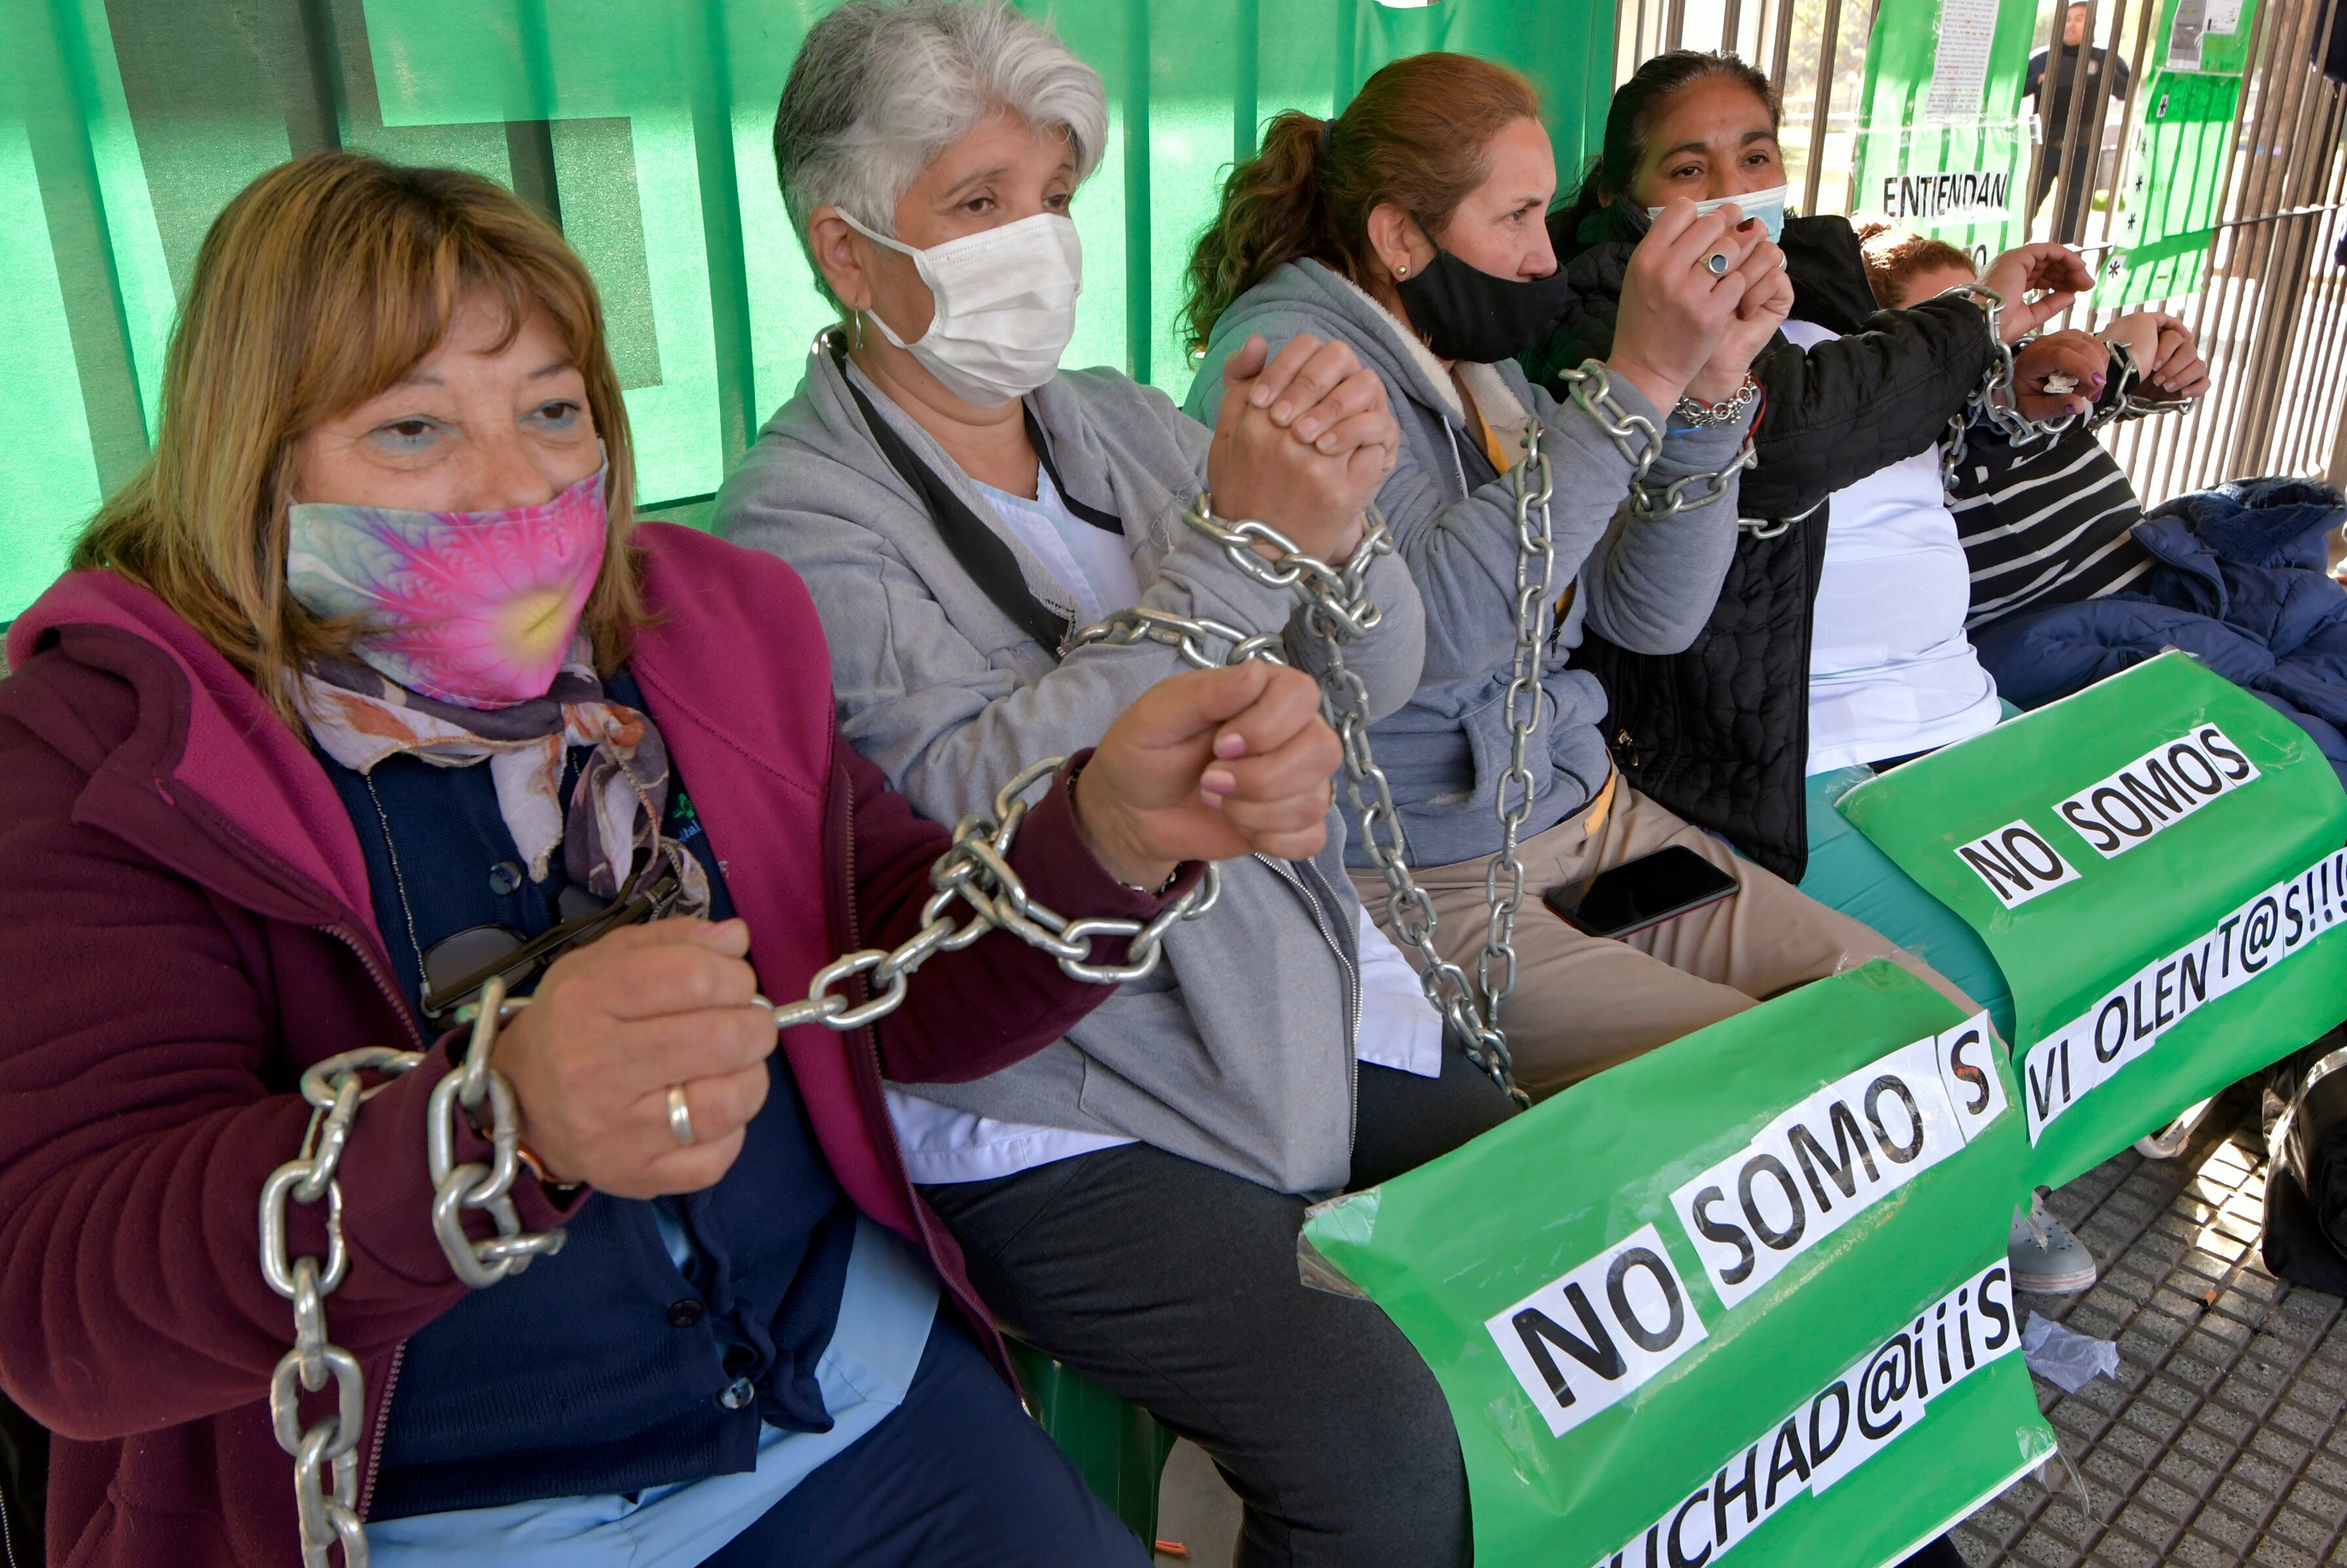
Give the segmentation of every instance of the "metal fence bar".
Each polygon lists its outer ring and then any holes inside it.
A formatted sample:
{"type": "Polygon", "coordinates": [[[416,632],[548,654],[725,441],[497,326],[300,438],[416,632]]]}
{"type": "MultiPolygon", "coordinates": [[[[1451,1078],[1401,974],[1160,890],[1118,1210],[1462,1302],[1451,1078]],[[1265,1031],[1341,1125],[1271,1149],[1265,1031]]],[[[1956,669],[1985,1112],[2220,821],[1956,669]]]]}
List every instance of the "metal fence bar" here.
{"type": "MultiPolygon", "coordinates": [[[[2219,223],[2202,271],[2202,290],[2192,329],[2196,342],[2232,358],[2231,321],[2238,302],[2242,238],[2237,225],[2219,223]],[[2207,330],[2212,316],[2220,323],[2215,337],[2207,330]],[[2217,263],[2220,245],[2226,265],[2217,263]]],[[[2237,107],[2229,179],[2237,182],[2220,211],[2240,212],[2246,205],[2243,200],[2263,171],[2253,169],[2245,151],[2243,128],[2249,126],[2248,146],[2258,146],[2271,112],[2270,96],[2260,90],[2254,95],[2256,107],[2252,116],[2250,86],[2267,57],[2273,20],[2282,0],[2258,8],[2241,97],[2237,107]]],[[[2188,441],[2174,444],[2163,456],[2157,486],[2147,495],[2173,495],[2179,457],[2184,473],[2199,475],[2212,435],[2223,423],[2223,411],[2239,395],[2238,384],[2229,384],[2224,394],[2204,407],[2188,441]]]]}
{"type": "MultiPolygon", "coordinates": [[[[2336,210],[2311,219],[2313,241],[2307,261],[2307,283],[2316,297],[2310,305],[2302,305],[2298,341],[2309,348],[2302,374],[2285,379],[2290,405],[2281,416],[2287,446],[2275,456],[2286,470],[2301,471],[2314,460],[2312,430],[2320,422],[2320,412],[2337,389],[2341,289],[2332,258],[2342,225],[2336,210]]],[[[2335,84],[2317,89],[2327,98],[2324,130],[2315,142],[2321,160],[2321,190],[2326,207],[2337,208],[2347,174],[2347,159],[2341,157],[2342,132],[2347,132],[2347,90],[2335,84]]],[[[2342,8],[2333,7],[2322,42],[2327,48],[2331,30],[2340,26],[2342,8]]]]}
{"type": "Polygon", "coordinates": [[[2310,39],[2313,8],[2301,5],[2291,20],[2286,46],[2270,57],[2281,76],[2277,128],[2284,126],[2280,156],[2263,159],[2270,170],[2266,199],[2259,206],[2274,216],[2250,242],[2256,262],[2241,282],[2255,292],[2248,359],[2238,395],[2229,400],[2225,467],[2233,472],[2244,471],[2257,436],[2257,422],[2250,400],[2271,360],[2269,327],[2276,303],[2287,295],[2288,282],[2281,265],[2289,222],[2285,215],[2293,203],[2293,179],[2313,94],[2307,88],[2312,74],[2290,68],[2310,39]]]}
{"type": "Polygon", "coordinates": [[[2347,234],[2347,213],[2338,210],[2343,187],[2347,189],[2347,157],[2341,156],[2340,136],[2347,128],[2347,91],[2335,91],[2337,113],[2328,156],[2331,172],[2327,195],[2333,210],[2324,216],[2311,264],[2321,276],[2317,286],[2323,302],[2306,321],[2309,339],[2315,346],[2314,364],[2303,382],[2301,406],[2293,410],[2293,420],[2305,436],[2290,456],[2289,466],[2295,471],[2307,471],[2331,456],[2322,440],[2329,425],[2337,422],[2321,416],[2326,399],[2347,408],[2347,399],[2339,396],[2343,358],[2347,358],[2347,344],[2342,342],[2342,302],[2347,302],[2347,282],[2334,259],[2342,236],[2347,234]]]}
{"type": "Polygon", "coordinates": [[[1825,143],[1831,106],[1835,64],[1842,0],[1826,0],[1825,16],[1820,39],[1814,107],[1811,118],[1801,212],[1814,212],[1823,171],[1825,143]]]}
{"type": "MultiPolygon", "coordinates": [[[[2300,314],[2311,278],[2309,266],[2311,245],[2318,226],[2315,215],[2304,210],[2303,200],[2326,170],[2316,159],[2332,127],[2332,98],[2313,85],[2318,79],[2307,74],[2284,182],[2296,211],[2275,225],[2273,280],[2262,295],[2260,332],[2263,357],[2251,369],[2251,391],[2270,385],[2276,395],[2260,398],[2250,410],[2234,455],[2234,466],[2239,473],[2270,465],[2282,398],[2290,395],[2290,371],[2304,343],[2289,327],[2300,314]]],[[[2312,42],[2311,25],[2303,28],[2306,42],[2312,42]]]]}

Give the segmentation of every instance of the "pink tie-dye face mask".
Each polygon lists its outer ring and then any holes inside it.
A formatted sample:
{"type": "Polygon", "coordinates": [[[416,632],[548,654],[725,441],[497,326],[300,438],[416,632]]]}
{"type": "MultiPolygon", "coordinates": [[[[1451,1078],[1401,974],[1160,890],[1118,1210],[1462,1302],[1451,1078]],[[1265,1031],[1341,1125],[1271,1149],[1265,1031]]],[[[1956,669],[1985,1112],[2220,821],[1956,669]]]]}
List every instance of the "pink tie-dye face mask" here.
{"type": "Polygon", "coordinates": [[[608,528],[602,468],[541,505],[475,513],[434,513],[344,504],[299,503],[289,507],[288,585],[298,601],[321,617],[362,616],[364,629],[353,650],[355,656],[399,685],[450,703],[479,709],[502,707],[546,695],[562,664],[602,561],[608,528]]]}

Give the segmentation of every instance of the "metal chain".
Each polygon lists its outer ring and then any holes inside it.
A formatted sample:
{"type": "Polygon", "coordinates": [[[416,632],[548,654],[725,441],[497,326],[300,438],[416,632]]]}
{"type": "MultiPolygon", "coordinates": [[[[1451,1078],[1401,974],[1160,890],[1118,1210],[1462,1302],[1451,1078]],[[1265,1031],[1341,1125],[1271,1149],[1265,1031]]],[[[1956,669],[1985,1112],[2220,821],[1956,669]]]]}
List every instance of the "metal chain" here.
{"type": "Polygon", "coordinates": [[[1969,425],[1977,418],[1984,421],[2013,443],[2022,444],[2042,436],[2057,434],[2068,428],[2071,419],[2042,423],[2030,420],[2003,401],[2014,381],[2013,349],[2001,337],[2001,315],[2005,303],[2003,294],[1978,282],[1965,282],[1944,292],[1939,298],[1968,298],[1983,309],[1993,356],[1981,382],[1960,410],[1952,416],[1942,460],[1943,487],[1954,487],[1967,446],[1969,425]]]}
{"type": "Polygon", "coordinates": [[[1663,520],[1690,507],[1708,507],[1727,498],[1741,473],[1758,466],[1754,429],[1748,429],[1734,460],[1717,472],[1690,474],[1668,484],[1658,492],[1636,482],[1631,488],[1629,515],[1633,520],[1644,522],[1663,520]],[[1701,493],[1689,496],[1688,492],[1699,483],[1705,487],[1701,493]]]}
{"type": "Polygon", "coordinates": [[[2122,391],[2109,410],[2096,421],[2096,427],[2120,419],[2188,413],[2198,405],[2198,398],[2151,400],[2137,397],[2134,387],[2140,383],[2142,373],[2130,346],[2123,342],[2111,342],[2109,346],[2120,367],[2122,391]]]}
{"type": "Polygon", "coordinates": [[[355,1355],[329,1341],[323,1303],[347,1275],[348,1256],[341,1227],[342,1196],[336,1172],[358,1109],[365,1094],[359,1073],[370,1069],[395,1076],[417,1065],[423,1053],[378,1048],[342,1053],[311,1067],[302,1077],[301,1092],[314,1110],[297,1157],[278,1167],[263,1184],[259,1205],[261,1269],[271,1288],[294,1305],[295,1345],[275,1364],[268,1400],[276,1440],[294,1460],[293,1477],[304,1568],[326,1568],[330,1547],[341,1542],[345,1568],[364,1568],[370,1558],[359,1514],[355,1448],[365,1425],[364,1379],[355,1355]],[[315,1204],[326,1200],[327,1255],[287,1256],[290,1204],[315,1204]],[[323,1392],[333,1380],[336,1410],[304,1428],[299,1409],[301,1391],[323,1392]]]}
{"type": "MultiPolygon", "coordinates": [[[[370,1561],[357,1501],[356,1449],[365,1417],[364,1378],[356,1357],[328,1340],[323,1304],[347,1274],[338,1169],[361,1103],[427,1059],[425,1052],[371,1047],[330,1057],[304,1071],[299,1090],[315,1110],[299,1155],[274,1171],[263,1185],[259,1209],[261,1271],[271,1288],[294,1304],[295,1342],[272,1374],[270,1406],[276,1439],[292,1458],[304,1568],[325,1568],[332,1546],[341,1542],[345,1568],[363,1568],[370,1561]],[[326,1200],[326,1257],[287,1257],[291,1204],[315,1204],[326,1200]],[[321,1392],[331,1377],[336,1389],[336,1412],[304,1428],[299,1410],[301,1391],[321,1392]],[[384,1081],[365,1087],[363,1073],[384,1074],[384,1081]]],[[[460,1016],[475,1025],[465,1061],[436,1085],[426,1112],[426,1162],[436,1191],[431,1217],[436,1237],[456,1276],[476,1288],[496,1283],[564,1245],[566,1232],[524,1233],[509,1194],[519,1169],[518,1113],[509,1083],[488,1064],[497,1026],[528,1000],[507,998],[497,979],[460,1016]],[[456,1163],[456,1118],[462,1112],[476,1125],[487,1111],[493,1163],[456,1163]],[[497,1234],[476,1242],[463,1229],[466,1210],[487,1212],[497,1234]]]]}
{"type": "Polygon", "coordinates": [[[1209,864],[1200,881],[1146,922],[1122,917],[1062,916],[1036,899],[1007,859],[1014,838],[1030,808],[1022,793],[1064,766],[1065,757],[1051,757],[1028,764],[996,792],[989,813],[971,813],[956,825],[951,845],[931,868],[932,895],[923,907],[921,929],[893,949],[868,948],[845,954],[815,973],[805,999],[771,1005],[778,1029],[817,1024],[836,1031],[849,1031],[893,1012],[907,997],[909,976],[936,953],[965,948],[993,929],[1004,929],[1056,958],[1062,971],[1082,981],[1112,985],[1143,978],[1161,961],[1163,937],[1174,924],[1202,918],[1221,896],[1219,869],[1209,864]],[[1123,963],[1091,962],[1092,942],[1127,938],[1123,963]],[[861,973],[876,994],[857,1005],[838,989],[861,973]],[[948,913],[958,901],[970,911],[965,921],[948,913]]]}
{"type": "MultiPolygon", "coordinates": [[[[1527,761],[1547,697],[1541,679],[1554,598],[1553,584],[1555,561],[1549,505],[1553,493],[1553,477],[1537,421],[1526,428],[1524,456],[1513,468],[1513,508],[1518,547],[1515,571],[1515,639],[1502,712],[1510,737],[1510,760],[1499,781],[1494,805],[1501,828],[1501,847],[1486,866],[1487,937],[1476,970],[1487,1029],[1501,1040],[1497,1050],[1512,1071],[1499,1020],[1502,1002],[1515,989],[1518,964],[1512,943],[1514,918],[1523,898],[1524,876],[1518,852],[1522,828],[1531,811],[1537,782],[1527,761]]],[[[1501,1085],[1515,1090],[1512,1079],[1501,1085]]]]}
{"type": "Polygon", "coordinates": [[[1563,371],[1561,378],[1569,387],[1568,396],[1604,430],[1622,456],[1633,466],[1632,487],[1642,486],[1661,447],[1664,434],[1655,422],[1624,410],[1614,395],[1610,373],[1603,362],[1592,357],[1577,368],[1563,371]]]}
{"type": "MultiPolygon", "coordinates": [[[[1969,297],[1983,308],[1994,354],[1988,370],[1963,409],[1952,416],[1941,462],[1944,487],[1954,489],[1967,448],[1969,428],[1976,419],[1985,422],[2018,449],[2041,440],[2049,443],[2070,431],[2082,416],[2074,415],[2049,421],[2033,421],[2003,400],[2014,384],[2014,354],[2001,337],[2000,321],[2004,301],[2001,293],[1974,282],[1946,290],[1941,297],[1969,297]]],[[[2198,399],[2156,402],[2136,398],[2129,387],[2107,410],[2086,415],[2091,430],[2118,418],[2190,411],[2198,399]]],[[[2107,344],[2119,362],[2122,376],[2140,375],[2131,350],[2123,343],[2107,344]]]]}
{"type": "MultiPolygon", "coordinates": [[[[329,1340],[323,1303],[348,1274],[338,1169],[361,1104],[428,1058],[425,1052],[373,1047],[334,1055],[305,1070],[299,1088],[314,1111],[299,1153],[266,1179],[259,1204],[261,1268],[271,1288],[294,1305],[295,1342],[272,1373],[269,1401],[275,1436],[292,1460],[303,1568],[328,1568],[331,1549],[340,1542],[344,1568],[366,1568],[370,1553],[359,1513],[356,1448],[366,1421],[364,1379],[357,1358],[329,1340]],[[326,1202],[327,1255],[288,1257],[291,1204],[326,1202]],[[304,1427],[300,1411],[301,1392],[322,1393],[333,1381],[335,1411],[304,1427]],[[373,1072],[384,1081],[366,1087],[361,1075],[373,1072]]],[[[930,870],[934,893],[923,907],[921,930],[894,949],[866,949],[844,956],[815,975],[805,1000],[771,1006],[778,1029],[815,1022],[843,1032],[888,1014],[905,1000],[909,975],[936,952],[958,950],[998,927],[1052,954],[1068,975],[1094,983],[1114,984],[1148,975],[1161,958],[1163,936],[1175,922],[1203,917],[1219,897],[1219,873],[1210,866],[1201,881],[1150,920],[1063,917],[1035,899],[1006,858],[1030,805],[1018,796],[1065,764],[1055,756],[1025,767],[995,794],[991,813],[973,813],[957,825],[951,846],[930,870]],[[1129,938],[1122,964],[1091,963],[1093,941],[1129,938]],[[868,974],[877,994],[857,1006],[837,990],[856,974],[868,974]],[[958,901],[971,911],[966,922],[947,913],[958,901]]],[[[491,1286],[563,1247],[566,1231],[525,1232],[510,1193],[521,1168],[518,1107],[508,1081],[490,1064],[498,1027],[528,1005],[529,998],[507,996],[500,978],[456,1016],[473,1026],[464,1062],[435,1085],[426,1112],[426,1163],[434,1187],[432,1227],[456,1276],[474,1289],[491,1286]],[[457,1163],[458,1116],[477,1129],[486,1122],[491,1161],[457,1163]],[[487,1214],[496,1235],[477,1242],[464,1229],[466,1211],[487,1214]]]]}
{"type": "MultiPolygon", "coordinates": [[[[1363,538],[1341,570],[1304,555],[1282,533],[1257,520],[1224,520],[1203,492],[1184,514],[1188,525],[1218,545],[1237,571],[1263,586],[1288,589],[1301,599],[1306,628],[1321,643],[1324,710],[1342,745],[1347,794],[1367,853],[1387,884],[1389,917],[1396,934],[1419,956],[1422,988],[1473,1062],[1521,1104],[1528,1102],[1513,1077],[1512,1054],[1499,1020],[1500,1006],[1514,986],[1513,920],[1522,898],[1522,872],[1516,847],[1536,782],[1527,763],[1545,703],[1538,678],[1553,609],[1553,553],[1548,506],[1553,487],[1537,422],[1525,436],[1526,456],[1512,471],[1518,543],[1515,645],[1505,707],[1511,735],[1511,761],[1495,799],[1502,845],[1487,868],[1488,929],[1475,982],[1435,948],[1436,911],[1410,872],[1406,840],[1389,779],[1372,754],[1367,684],[1344,661],[1343,644],[1375,629],[1380,612],[1365,589],[1371,564],[1394,549],[1389,527],[1374,507],[1365,510],[1363,538]]],[[[1205,620],[1136,606],[1070,634],[1066,651],[1098,643],[1126,647],[1150,641],[1173,647],[1200,669],[1254,659],[1286,663],[1276,640],[1205,620]],[[1229,646],[1218,661],[1202,645],[1209,639],[1229,646]]],[[[1620,407],[1602,363],[1567,373],[1573,399],[1594,420],[1643,478],[1661,441],[1654,423],[1620,407]]]]}

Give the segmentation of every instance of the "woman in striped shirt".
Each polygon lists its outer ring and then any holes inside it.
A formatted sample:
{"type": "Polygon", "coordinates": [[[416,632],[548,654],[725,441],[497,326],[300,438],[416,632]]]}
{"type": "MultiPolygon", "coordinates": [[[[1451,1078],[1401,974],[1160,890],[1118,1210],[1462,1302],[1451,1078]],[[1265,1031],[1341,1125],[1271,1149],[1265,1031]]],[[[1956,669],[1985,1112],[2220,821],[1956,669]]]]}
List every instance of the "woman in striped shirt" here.
{"type": "MultiPolygon", "coordinates": [[[[2093,336],[2109,344],[2109,369],[2073,393],[2075,421],[2055,438],[2014,443],[1983,420],[1973,423],[1946,488],[1972,579],[1968,632],[2027,607],[2084,601],[2131,587],[2157,564],[2131,532],[2144,512],[2131,484],[2096,436],[2104,425],[2199,395],[2209,384],[2207,368],[2182,322],[2158,312],[2122,315],[2093,336]]],[[[1977,278],[1970,255],[1947,242],[1881,228],[1868,231],[1864,251],[1877,296],[1887,307],[1902,308],[1977,278]]]]}

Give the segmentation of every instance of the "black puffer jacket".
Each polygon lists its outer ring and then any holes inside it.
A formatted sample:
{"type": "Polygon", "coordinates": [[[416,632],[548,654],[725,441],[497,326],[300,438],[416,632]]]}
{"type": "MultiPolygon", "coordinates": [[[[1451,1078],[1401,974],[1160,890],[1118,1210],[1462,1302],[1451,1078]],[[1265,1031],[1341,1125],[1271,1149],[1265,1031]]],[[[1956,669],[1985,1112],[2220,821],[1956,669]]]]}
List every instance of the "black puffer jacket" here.
{"type": "MultiPolygon", "coordinates": [[[[1794,882],[1806,869],[1807,702],[1811,619],[1827,532],[1826,497],[1837,489],[1932,446],[1988,369],[1992,353],[1983,311],[1965,300],[1934,300],[1903,312],[1877,308],[1854,231],[1842,217],[1790,218],[1781,239],[1796,295],[1791,315],[1844,335],[1805,351],[1779,336],[1753,364],[1766,398],[1754,436],[1758,465],[1741,477],[1739,545],[1711,619],[1693,647],[1675,656],[1635,654],[1593,634],[1574,658],[1602,681],[1613,702],[1606,729],[1628,781],[1686,819],[1726,835],[1745,856],[1794,882]]],[[[1627,259],[1647,223],[1640,210],[1616,201],[1588,216],[1573,234],[1558,233],[1566,215],[1552,216],[1552,239],[1578,287],[1577,301],[1523,363],[1532,378],[1557,391],[1561,372],[1609,354],[1627,259]]]]}

